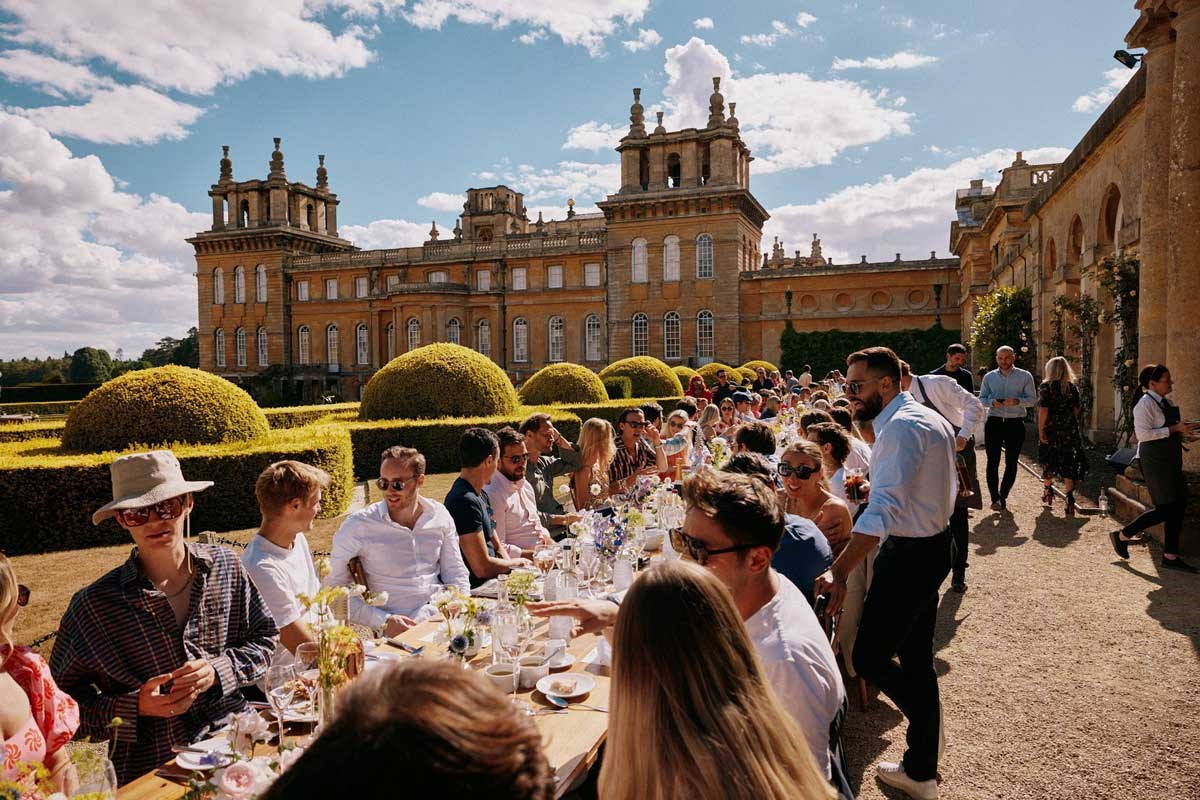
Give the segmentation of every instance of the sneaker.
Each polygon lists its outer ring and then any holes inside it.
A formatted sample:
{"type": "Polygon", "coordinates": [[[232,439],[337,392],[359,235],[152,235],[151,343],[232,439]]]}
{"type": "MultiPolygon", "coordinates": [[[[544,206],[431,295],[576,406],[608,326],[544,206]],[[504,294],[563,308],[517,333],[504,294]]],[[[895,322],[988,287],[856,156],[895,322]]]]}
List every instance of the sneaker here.
{"type": "Polygon", "coordinates": [[[891,762],[880,762],[877,767],[877,776],[880,781],[888,785],[899,789],[915,800],[938,800],[938,785],[935,779],[916,781],[907,775],[902,764],[891,762]]]}
{"type": "Polygon", "coordinates": [[[1116,553],[1120,558],[1128,560],[1129,556],[1128,543],[1121,538],[1121,533],[1120,529],[1109,531],[1109,538],[1116,553]]]}
{"type": "Polygon", "coordinates": [[[1163,568],[1176,570],[1188,573],[1197,573],[1199,570],[1194,566],[1188,563],[1179,557],[1173,559],[1169,559],[1164,557],[1161,564],[1163,568]]]}

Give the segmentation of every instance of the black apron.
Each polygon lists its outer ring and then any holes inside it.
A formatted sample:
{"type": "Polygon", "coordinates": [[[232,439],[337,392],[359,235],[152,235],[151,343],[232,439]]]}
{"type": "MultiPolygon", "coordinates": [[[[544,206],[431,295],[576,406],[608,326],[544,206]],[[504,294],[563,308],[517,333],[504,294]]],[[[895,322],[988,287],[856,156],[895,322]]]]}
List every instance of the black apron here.
{"type": "MultiPolygon", "coordinates": [[[[977,467],[974,436],[972,434],[963,450],[956,452],[956,456],[961,456],[965,464],[965,473],[970,483],[970,487],[974,492],[970,497],[965,497],[960,494],[956,499],[956,508],[969,508],[979,510],[983,507],[982,493],[977,474],[977,467]]],[[[922,395],[922,405],[936,412],[950,423],[957,437],[960,431],[938,407],[932,403],[921,382],[919,377],[914,375],[913,379],[922,395]]]]}
{"type": "MultiPolygon", "coordinates": [[[[1139,443],[1138,454],[1141,470],[1155,506],[1186,500],[1187,490],[1183,469],[1183,436],[1178,433],[1171,433],[1168,437],[1139,443]]],[[[1166,403],[1165,399],[1159,406],[1165,417],[1164,427],[1175,425],[1182,419],[1179,407],[1166,403]]],[[[1148,394],[1140,402],[1156,402],[1148,394]]]]}

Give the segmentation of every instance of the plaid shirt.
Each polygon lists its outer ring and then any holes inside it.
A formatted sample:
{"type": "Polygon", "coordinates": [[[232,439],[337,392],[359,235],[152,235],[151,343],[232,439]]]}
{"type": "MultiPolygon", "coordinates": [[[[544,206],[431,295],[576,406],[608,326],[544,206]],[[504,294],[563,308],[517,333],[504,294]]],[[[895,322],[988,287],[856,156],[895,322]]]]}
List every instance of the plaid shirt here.
{"type": "Polygon", "coordinates": [[[120,716],[113,761],[121,785],[162,765],[172,757],[171,746],[190,744],[203,728],[246,706],[240,688],[251,685],[264,674],[275,648],[277,630],[269,610],[233,552],[215,545],[189,544],[195,570],[189,614],[182,631],[178,627],[167,596],[153,587],[139,570],[135,548],[127,562],[75,594],[61,622],[51,659],[51,672],[61,688],[75,698],[82,713],[78,735],[98,740],[110,738],[110,720],[120,716]],[[195,659],[207,659],[217,675],[214,685],[177,718],[138,717],[138,691],[146,681],[195,659]]]}
{"type": "Polygon", "coordinates": [[[626,448],[622,439],[619,435],[615,440],[616,454],[609,468],[609,478],[610,484],[623,481],[644,467],[657,467],[655,448],[643,438],[638,439],[634,452],[630,453],[626,448]]]}

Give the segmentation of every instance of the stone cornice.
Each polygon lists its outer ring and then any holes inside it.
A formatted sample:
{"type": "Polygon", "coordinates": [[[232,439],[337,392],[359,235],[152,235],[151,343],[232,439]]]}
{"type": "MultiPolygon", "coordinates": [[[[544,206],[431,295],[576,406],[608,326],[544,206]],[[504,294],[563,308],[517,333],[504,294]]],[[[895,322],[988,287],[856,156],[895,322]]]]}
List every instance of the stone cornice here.
{"type": "Polygon", "coordinates": [[[738,275],[741,280],[764,280],[779,278],[836,277],[851,274],[858,275],[876,273],[887,273],[917,270],[922,271],[934,271],[959,268],[959,258],[939,258],[915,261],[906,261],[855,263],[814,267],[769,268],[743,272],[738,275]]]}
{"type": "Polygon", "coordinates": [[[210,255],[227,253],[268,251],[281,249],[295,253],[311,253],[315,254],[342,251],[350,251],[358,249],[348,241],[340,238],[284,226],[270,226],[250,228],[234,228],[221,231],[210,231],[200,232],[185,241],[194,246],[197,255],[210,255]]]}
{"type": "Polygon", "coordinates": [[[614,213],[618,208],[642,210],[644,215],[637,221],[650,221],[667,218],[665,214],[651,215],[644,213],[653,207],[672,207],[675,211],[671,218],[710,214],[712,201],[720,199],[729,200],[730,211],[740,211],[760,228],[771,216],[748,190],[740,188],[735,183],[682,189],[671,189],[611,195],[596,204],[604,213],[608,224],[615,222],[614,213]],[[702,206],[693,212],[688,207],[697,204],[702,206]]]}

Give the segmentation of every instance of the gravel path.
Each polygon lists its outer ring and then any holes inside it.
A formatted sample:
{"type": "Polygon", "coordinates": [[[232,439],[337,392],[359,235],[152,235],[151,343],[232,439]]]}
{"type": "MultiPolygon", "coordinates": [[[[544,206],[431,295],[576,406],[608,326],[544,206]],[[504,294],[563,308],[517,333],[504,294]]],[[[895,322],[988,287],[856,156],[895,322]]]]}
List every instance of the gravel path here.
{"type": "MultiPolygon", "coordinates": [[[[1133,546],[1128,563],[1117,559],[1106,536],[1111,522],[1094,516],[1065,520],[1060,499],[1050,515],[1040,503],[1040,482],[1022,470],[1009,503],[1010,515],[973,511],[968,591],[962,596],[944,587],[936,635],[936,659],[945,714],[947,748],[940,767],[940,796],[946,800],[1086,798],[1200,798],[1200,576],[1159,570],[1157,546],[1133,546]]],[[[874,765],[881,760],[899,760],[904,748],[904,719],[890,702],[881,696],[865,714],[853,699],[843,736],[860,799],[905,797],[875,780],[874,765]]]]}

